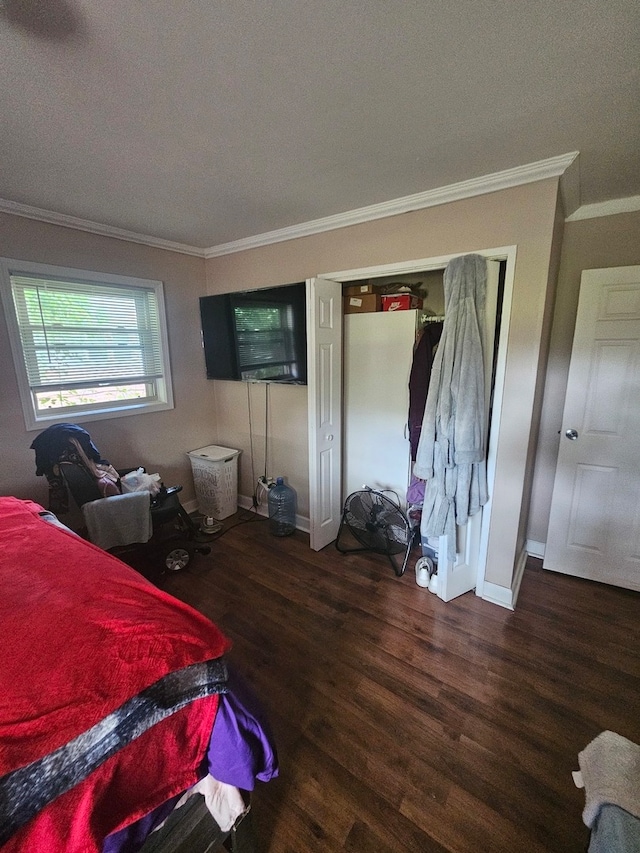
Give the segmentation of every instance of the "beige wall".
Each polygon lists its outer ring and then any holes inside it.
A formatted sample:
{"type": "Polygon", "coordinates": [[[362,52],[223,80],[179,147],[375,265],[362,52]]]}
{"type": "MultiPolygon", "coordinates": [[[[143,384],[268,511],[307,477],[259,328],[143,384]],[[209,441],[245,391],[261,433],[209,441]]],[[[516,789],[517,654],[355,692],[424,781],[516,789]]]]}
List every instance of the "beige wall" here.
{"type": "MultiPolygon", "coordinates": [[[[198,297],[205,294],[205,260],[39,222],[20,217],[0,214],[0,255],[11,258],[164,281],[175,405],[172,411],[103,420],[83,424],[102,453],[116,466],[139,464],[160,472],[166,483],[183,483],[185,502],[195,495],[187,451],[213,442],[216,430],[212,383],[206,381],[200,341],[198,297]]],[[[0,492],[47,503],[47,486],[45,478],[35,476],[34,452],[29,447],[38,431],[26,432],[4,316],[0,322],[0,434],[3,442],[0,460],[0,492]]]]}
{"type": "MultiPolygon", "coordinates": [[[[248,499],[254,494],[258,478],[263,474],[273,478],[283,476],[288,484],[295,489],[297,496],[297,513],[304,519],[309,518],[309,471],[308,462],[309,450],[307,424],[307,387],[257,384],[229,381],[213,381],[218,430],[215,444],[242,450],[239,460],[239,494],[248,499]]],[[[266,497],[257,489],[257,496],[265,509],[266,497]]]]}
{"type": "MultiPolygon", "coordinates": [[[[265,387],[226,382],[206,381],[199,335],[198,295],[286,283],[341,269],[353,269],[512,245],[517,245],[512,315],[509,329],[505,392],[486,580],[509,588],[515,555],[523,542],[523,510],[528,502],[529,461],[535,436],[535,405],[538,369],[545,354],[542,343],[549,304],[549,275],[557,197],[557,180],[546,181],[205,261],[179,254],[7,215],[0,215],[0,255],[39,262],[163,280],[165,286],[176,409],[170,412],[101,421],[86,425],[100,449],[117,465],[142,464],[159,469],[165,480],[183,482],[185,502],[194,496],[186,450],[212,443],[240,448],[240,494],[252,495],[255,480],[264,470],[265,387]],[[249,408],[253,423],[253,465],[249,427],[249,408]]],[[[308,516],[307,396],[304,388],[270,386],[268,422],[268,475],[285,475],[298,492],[298,513],[308,516]]],[[[35,434],[25,431],[4,322],[0,324],[0,356],[8,367],[0,380],[0,427],[5,446],[0,468],[0,491],[46,501],[46,483],[35,476],[33,454],[28,448],[35,434]]]]}
{"type": "MultiPolygon", "coordinates": [[[[511,586],[515,558],[523,539],[521,511],[528,496],[530,476],[527,465],[534,437],[532,428],[539,362],[544,355],[541,345],[549,303],[548,282],[556,211],[558,184],[554,179],[299,239],[207,260],[207,293],[283,284],[339,270],[347,270],[513,245],[517,250],[511,321],[508,332],[508,355],[505,380],[505,401],[501,421],[501,441],[497,464],[486,580],[501,586],[511,586]]],[[[285,474],[298,492],[300,512],[308,507],[307,457],[301,454],[307,429],[306,395],[299,389],[281,389],[281,405],[271,408],[270,435],[281,447],[272,450],[272,474],[285,474]],[[280,437],[294,434],[298,443],[290,449],[280,437]]],[[[249,455],[246,389],[231,387],[232,383],[215,383],[218,418],[218,443],[241,448],[245,459],[249,455]]],[[[247,494],[251,484],[244,464],[240,490],[247,494]]]]}
{"type": "Polygon", "coordinates": [[[566,223],[565,228],[545,387],[528,529],[528,539],[545,544],[555,469],[560,438],[558,432],[562,425],[562,416],[582,270],[640,264],[640,211],[566,223]]]}
{"type": "Polygon", "coordinates": [[[547,366],[557,285],[564,232],[564,211],[560,193],[557,197],[547,289],[547,300],[542,324],[541,343],[537,372],[535,398],[532,420],[532,428],[526,467],[527,474],[518,541],[521,548],[526,546],[528,535],[529,517],[535,472],[535,461],[537,453],[539,433],[542,411],[545,378],[547,366]]]}

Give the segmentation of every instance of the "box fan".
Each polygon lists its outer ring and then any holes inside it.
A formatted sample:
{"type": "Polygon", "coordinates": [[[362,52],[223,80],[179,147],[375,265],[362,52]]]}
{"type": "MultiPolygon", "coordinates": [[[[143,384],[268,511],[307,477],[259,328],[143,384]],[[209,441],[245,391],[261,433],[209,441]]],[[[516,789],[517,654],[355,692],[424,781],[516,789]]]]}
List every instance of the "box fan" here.
{"type": "Polygon", "coordinates": [[[413,541],[414,532],[407,517],[398,504],[382,493],[365,486],[362,490],[351,493],[345,500],[336,543],[336,549],[342,553],[369,551],[387,556],[397,576],[403,576],[413,541]],[[350,536],[358,544],[348,544],[348,533],[350,536]]]}

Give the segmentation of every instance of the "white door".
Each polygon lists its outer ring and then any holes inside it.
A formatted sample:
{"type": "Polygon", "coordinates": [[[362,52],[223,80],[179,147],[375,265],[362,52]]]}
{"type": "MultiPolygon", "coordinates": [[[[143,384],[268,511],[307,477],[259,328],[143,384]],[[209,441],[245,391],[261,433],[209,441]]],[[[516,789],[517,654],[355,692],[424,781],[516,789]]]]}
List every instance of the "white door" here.
{"type": "Polygon", "coordinates": [[[388,497],[406,508],[406,494],[410,472],[410,448],[406,432],[409,404],[409,381],[416,335],[417,310],[347,314],[344,318],[344,364],[343,497],[363,488],[363,484],[385,493],[388,497]]]}
{"type": "Polygon", "coordinates": [[[308,356],[309,492],[310,500],[310,548],[318,551],[336,539],[341,517],[342,371],[342,283],[319,278],[307,280],[308,356]]]}
{"type": "MultiPolygon", "coordinates": [[[[446,602],[477,587],[480,570],[482,527],[488,523],[490,515],[486,506],[469,519],[466,525],[456,527],[456,548],[448,550],[446,537],[440,537],[437,595],[446,602]]],[[[499,278],[500,265],[497,261],[487,260],[487,282],[484,327],[481,331],[483,337],[485,380],[485,423],[489,425],[489,411],[493,369],[499,278]]],[[[498,428],[498,424],[494,424],[493,428],[498,428]]]]}
{"type": "Polygon", "coordinates": [[[561,437],[543,568],[640,591],[640,266],[583,271],[561,433],[561,437]]]}

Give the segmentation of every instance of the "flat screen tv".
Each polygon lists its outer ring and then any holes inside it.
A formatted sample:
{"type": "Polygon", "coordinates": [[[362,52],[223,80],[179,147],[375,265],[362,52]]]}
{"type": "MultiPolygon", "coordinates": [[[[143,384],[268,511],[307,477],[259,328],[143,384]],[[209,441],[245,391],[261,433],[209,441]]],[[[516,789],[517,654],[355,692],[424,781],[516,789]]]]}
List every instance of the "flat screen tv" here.
{"type": "Polygon", "coordinates": [[[207,378],[253,382],[267,382],[307,385],[306,323],[306,284],[302,282],[284,286],[201,297],[200,306],[203,344],[207,378]]]}

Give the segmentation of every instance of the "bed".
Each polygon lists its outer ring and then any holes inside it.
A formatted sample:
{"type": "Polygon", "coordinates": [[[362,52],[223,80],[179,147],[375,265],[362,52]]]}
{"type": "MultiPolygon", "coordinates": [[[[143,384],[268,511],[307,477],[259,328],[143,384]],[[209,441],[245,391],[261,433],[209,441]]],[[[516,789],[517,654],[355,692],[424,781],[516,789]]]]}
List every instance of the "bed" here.
{"type": "Polygon", "coordinates": [[[129,853],[136,851],[208,850],[229,834],[237,848],[242,826],[247,827],[249,794],[258,781],[268,781],[278,774],[277,756],[268,725],[253,693],[226,661],[231,643],[215,625],[192,608],[162,592],[120,560],[77,536],[34,502],[0,496],[0,525],[2,589],[0,600],[0,637],[3,649],[0,682],[0,844],[4,853],[46,850],[50,853],[129,853]]]}

